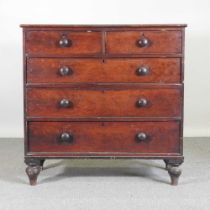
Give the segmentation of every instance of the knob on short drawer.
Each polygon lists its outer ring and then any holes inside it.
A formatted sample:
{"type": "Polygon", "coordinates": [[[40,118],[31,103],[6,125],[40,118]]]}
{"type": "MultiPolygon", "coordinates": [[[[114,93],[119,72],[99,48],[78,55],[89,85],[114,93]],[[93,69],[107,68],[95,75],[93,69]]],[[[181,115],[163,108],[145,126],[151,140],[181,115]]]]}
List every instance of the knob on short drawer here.
{"type": "Polygon", "coordinates": [[[137,133],[136,137],[137,141],[143,141],[147,140],[148,137],[146,133],[142,132],[138,132],[140,133],[137,133]]]}
{"type": "Polygon", "coordinates": [[[138,46],[142,48],[144,47],[148,47],[150,45],[151,41],[147,38],[145,37],[140,38],[137,42],[138,46]]]}
{"type": "Polygon", "coordinates": [[[73,105],[73,104],[70,100],[66,99],[62,99],[62,101],[61,99],[59,103],[60,107],[65,108],[72,107],[73,105]]]}
{"type": "Polygon", "coordinates": [[[139,76],[144,76],[149,74],[149,68],[145,66],[143,66],[139,67],[136,71],[136,74],[139,76]]]}
{"type": "Polygon", "coordinates": [[[148,105],[148,100],[144,98],[139,99],[136,103],[137,107],[144,107],[148,105]]]}
{"type": "Polygon", "coordinates": [[[64,76],[72,74],[72,69],[68,68],[70,67],[64,66],[59,69],[59,74],[62,76],[64,76]]]}
{"type": "Polygon", "coordinates": [[[71,143],[73,140],[73,135],[67,132],[63,132],[60,136],[60,141],[63,143],[71,143]]]}
{"type": "Polygon", "coordinates": [[[63,37],[59,40],[59,46],[62,47],[70,47],[72,45],[72,41],[65,36],[61,36],[63,37]]]}

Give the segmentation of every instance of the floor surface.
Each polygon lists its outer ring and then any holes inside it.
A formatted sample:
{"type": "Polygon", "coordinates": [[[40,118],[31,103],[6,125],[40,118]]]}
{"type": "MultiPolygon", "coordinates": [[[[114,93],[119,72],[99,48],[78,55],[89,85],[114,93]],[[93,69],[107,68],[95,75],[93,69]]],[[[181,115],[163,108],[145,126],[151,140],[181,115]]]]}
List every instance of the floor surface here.
{"type": "Polygon", "coordinates": [[[145,160],[49,160],[45,162],[44,170],[40,173],[37,186],[31,187],[28,183],[28,179],[25,173],[25,166],[23,162],[23,141],[20,139],[0,139],[0,210],[71,210],[151,210],[210,210],[210,138],[187,138],[184,142],[184,149],[185,161],[182,166],[183,172],[178,186],[173,186],[169,185],[169,177],[167,171],[165,170],[163,161],[145,160]]]}

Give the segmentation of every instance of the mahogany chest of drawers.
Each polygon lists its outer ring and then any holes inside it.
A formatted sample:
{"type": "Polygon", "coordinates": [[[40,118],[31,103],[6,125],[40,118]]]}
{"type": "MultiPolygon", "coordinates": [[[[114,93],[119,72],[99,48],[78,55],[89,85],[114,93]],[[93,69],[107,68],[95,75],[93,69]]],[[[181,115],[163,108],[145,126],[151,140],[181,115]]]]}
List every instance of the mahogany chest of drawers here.
{"type": "Polygon", "coordinates": [[[22,25],[23,31],[24,77],[24,84],[25,162],[28,166],[26,169],[31,185],[35,185],[38,176],[45,160],[49,158],[130,158],[163,159],[170,176],[172,185],[177,185],[181,171],[179,166],[183,161],[182,143],[183,139],[183,88],[184,50],[184,30],[187,25],[103,25],[99,26],[51,25],[22,25]]]}

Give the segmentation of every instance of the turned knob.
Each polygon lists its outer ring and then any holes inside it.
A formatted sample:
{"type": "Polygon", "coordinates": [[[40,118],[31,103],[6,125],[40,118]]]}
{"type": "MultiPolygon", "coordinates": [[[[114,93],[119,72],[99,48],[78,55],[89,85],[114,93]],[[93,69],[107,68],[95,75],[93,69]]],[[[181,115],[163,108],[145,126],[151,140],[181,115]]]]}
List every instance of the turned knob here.
{"type": "Polygon", "coordinates": [[[71,74],[72,72],[72,71],[69,67],[63,66],[65,67],[61,67],[59,70],[59,72],[61,76],[65,76],[71,74]]]}
{"type": "Polygon", "coordinates": [[[59,103],[60,107],[65,108],[67,108],[73,106],[73,104],[70,100],[66,99],[62,99],[59,103]]]}
{"type": "Polygon", "coordinates": [[[61,134],[60,137],[60,141],[64,143],[71,143],[73,140],[73,135],[69,133],[65,132],[61,134]]]}
{"type": "Polygon", "coordinates": [[[143,48],[144,47],[148,47],[150,44],[150,40],[148,38],[144,37],[143,37],[137,41],[138,45],[138,46],[143,48]]]}
{"type": "Polygon", "coordinates": [[[143,107],[147,106],[148,102],[147,99],[143,98],[139,99],[136,103],[137,107],[143,107]]]}
{"type": "Polygon", "coordinates": [[[59,46],[62,47],[70,47],[72,45],[72,41],[65,36],[63,36],[59,41],[59,46]]]}
{"type": "Polygon", "coordinates": [[[142,132],[141,132],[136,135],[136,139],[139,141],[143,141],[147,139],[147,137],[148,137],[146,133],[142,132]]]}
{"type": "Polygon", "coordinates": [[[144,76],[148,74],[149,72],[149,68],[144,66],[141,67],[136,70],[137,75],[140,76],[144,76]]]}

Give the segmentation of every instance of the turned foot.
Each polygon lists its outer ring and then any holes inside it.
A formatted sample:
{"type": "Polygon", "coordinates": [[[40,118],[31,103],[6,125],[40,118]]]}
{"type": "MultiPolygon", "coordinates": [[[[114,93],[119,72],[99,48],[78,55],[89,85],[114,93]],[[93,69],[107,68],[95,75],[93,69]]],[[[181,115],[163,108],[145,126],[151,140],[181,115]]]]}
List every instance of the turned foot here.
{"type": "Polygon", "coordinates": [[[26,168],[26,172],[29,178],[30,185],[36,185],[37,183],[37,178],[41,170],[41,166],[29,166],[26,168]]]}
{"type": "Polygon", "coordinates": [[[171,180],[171,185],[175,185],[174,186],[178,185],[178,181],[180,176],[182,172],[180,168],[179,169],[179,164],[180,166],[183,162],[183,159],[170,159],[166,161],[166,167],[170,176],[171,180]]]}
{"type": "Polygon", "coordinates": [[[36,185],[37,183],[37,178],[41,170],[43,162],[43,160],[32,158],[25,158],[25,163],[29,166],[26,169],[26,174],[27,174],[29,179],[30,185],[36,185]]]}

